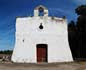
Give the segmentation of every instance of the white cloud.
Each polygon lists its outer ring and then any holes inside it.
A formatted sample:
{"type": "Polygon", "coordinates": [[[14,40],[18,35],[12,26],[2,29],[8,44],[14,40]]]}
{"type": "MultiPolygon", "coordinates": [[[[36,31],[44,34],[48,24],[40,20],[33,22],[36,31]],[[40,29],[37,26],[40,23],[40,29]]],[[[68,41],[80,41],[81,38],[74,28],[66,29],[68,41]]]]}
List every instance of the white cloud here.
{"type": "Polygon", "coordinates": [[[86,0],[73,0],[77,5],[81,5],[82,4],[86,5],[86,0]]]}
{"type": "Polygon", "coordinates": [[[62,8],[53,8],[49,9],[51,11],[49,12],[56,13],[60,12],[66,14],[70,14],[71,10],[69,10],[62,8]]]}

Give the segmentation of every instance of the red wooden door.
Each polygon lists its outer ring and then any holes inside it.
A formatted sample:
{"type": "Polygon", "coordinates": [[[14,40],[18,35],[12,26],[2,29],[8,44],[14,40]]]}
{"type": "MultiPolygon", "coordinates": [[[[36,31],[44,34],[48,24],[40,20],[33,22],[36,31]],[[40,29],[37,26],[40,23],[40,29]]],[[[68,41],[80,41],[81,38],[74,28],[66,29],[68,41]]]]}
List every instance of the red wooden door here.
{"type": "Polygon", "coordinates": [[[42,44],[38,44],[40,45],[37,45],[37,62],[47,62],[47,46],[42,44]]]}

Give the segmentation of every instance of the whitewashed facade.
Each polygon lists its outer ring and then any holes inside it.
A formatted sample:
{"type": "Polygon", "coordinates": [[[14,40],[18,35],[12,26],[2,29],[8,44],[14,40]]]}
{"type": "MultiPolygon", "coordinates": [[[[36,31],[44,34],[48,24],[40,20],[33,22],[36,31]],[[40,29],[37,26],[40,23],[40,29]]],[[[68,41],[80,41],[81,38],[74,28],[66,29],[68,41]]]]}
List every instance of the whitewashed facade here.
{"type": "Polygon", "coordinates": [[[14,62],[23,63],[29,63],[46,62],[50,63],[55,62],[68,62],[73,61],[73,60],[70,48],[69,49],[68,37],[67,26],[67,22],[65,18],[52,17],[48,16],[48,9],[41,5],[37,7],[34,10],[34,16],[32,17],[18,17],[16,20],[16,31],[15,36],[16,38],[15,45],[12,57],[12,61],[14,62]],[[44,14],[44,16],[39,16],[39,10],[42,10],[44,14]],[[45,48],[47,48],[44,53],[42,52],[40,51],[42,51],[41,46],[45,46],[45,48]],[[37,51],[37,45],[39,45],[40,46],[37,51]],[[45,54],[44,55],[44,56],[41,55],[45,54]],[[46,58],[41,58],[44,57],[46,58]]]}

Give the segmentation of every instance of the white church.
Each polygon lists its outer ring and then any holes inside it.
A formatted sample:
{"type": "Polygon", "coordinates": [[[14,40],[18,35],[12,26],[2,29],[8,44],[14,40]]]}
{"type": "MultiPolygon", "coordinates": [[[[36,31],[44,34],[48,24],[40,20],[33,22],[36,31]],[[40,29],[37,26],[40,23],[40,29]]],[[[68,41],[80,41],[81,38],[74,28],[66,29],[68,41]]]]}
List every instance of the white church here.
{"type": "Polygon", "coordinates": [[[19,63],[40,63],[44,62],[46,63],[63,62],[69,62],[73,61],[73,59],[69,45],[68,40],[67,22],[66,18],[62,18],[56,17],[48,16],[48,12],[49,13],[47,8],[41,5],[37,6],[34,10],[34,16],[30,17],[32,16],[24,17],[18,17],[16,20],[16,31],[15,35],[16,39],[15,41],[15,45],[12,56],[11,60],[14,62],[19,63]]]}

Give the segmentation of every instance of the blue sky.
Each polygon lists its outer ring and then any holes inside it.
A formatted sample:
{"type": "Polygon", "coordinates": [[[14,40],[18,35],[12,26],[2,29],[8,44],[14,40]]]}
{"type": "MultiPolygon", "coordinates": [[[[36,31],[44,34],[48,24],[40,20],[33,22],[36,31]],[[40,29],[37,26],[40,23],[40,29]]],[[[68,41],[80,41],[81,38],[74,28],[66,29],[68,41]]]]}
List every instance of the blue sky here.
{"type": "Polygon", "coordinates": [[[75,12],[75,8],[79,7],[78,6],[83,4],[86,5],[86,0],[0,0],[0,50],[14,49],[12,48],[14,48],[15,40],[15,27],[16,17],[19,16],[29,16],[33,14],[33,10],[36,6],[41,5],[42,5],[46,6],[49,10],[49,15],[52,16],[57,16],[59,17],[66,16],[68,20],[68,23],[71,19],[72,20],[76,21],[77,16],[75,12]]]}

